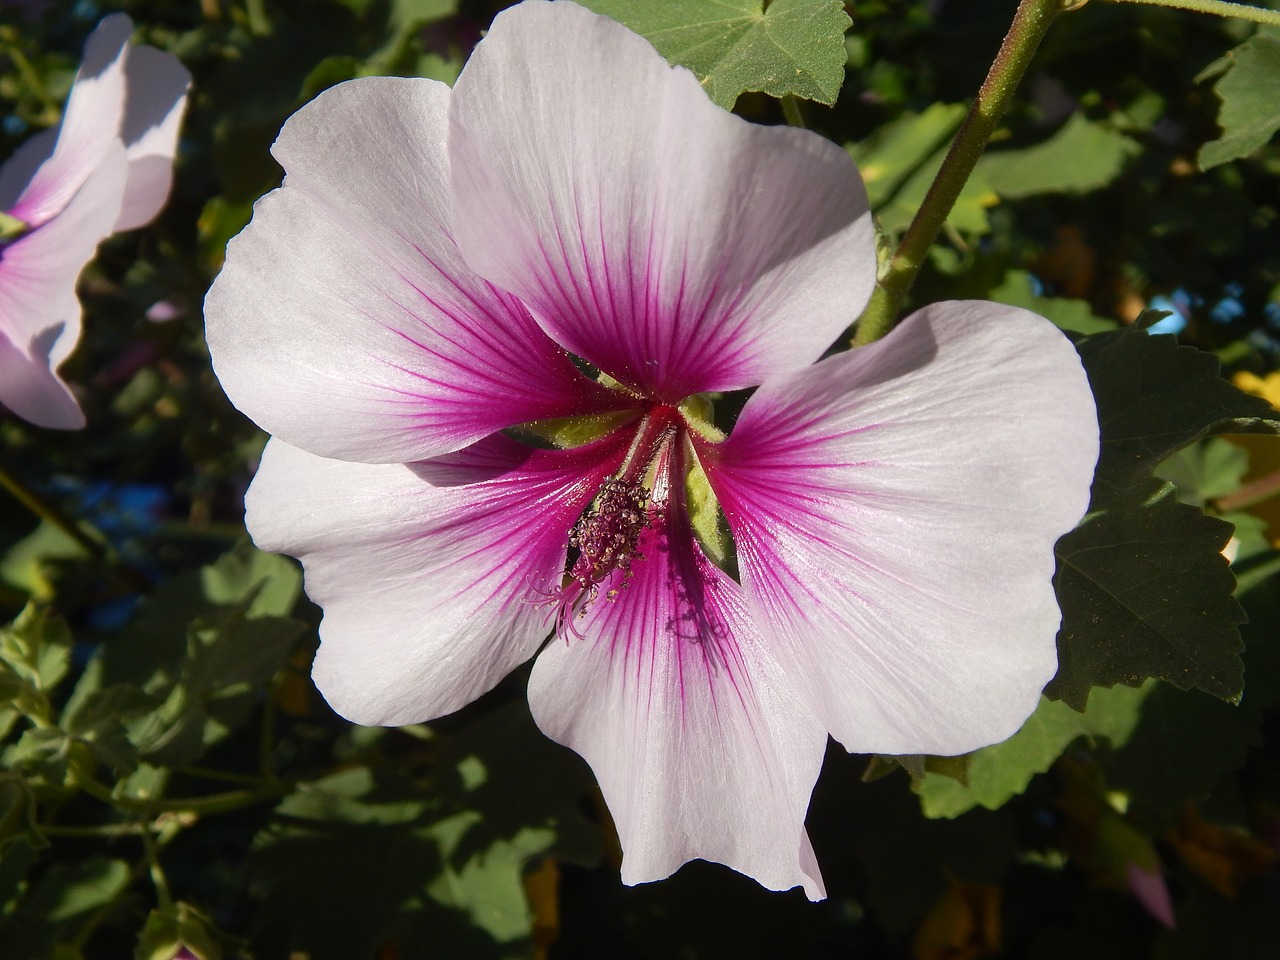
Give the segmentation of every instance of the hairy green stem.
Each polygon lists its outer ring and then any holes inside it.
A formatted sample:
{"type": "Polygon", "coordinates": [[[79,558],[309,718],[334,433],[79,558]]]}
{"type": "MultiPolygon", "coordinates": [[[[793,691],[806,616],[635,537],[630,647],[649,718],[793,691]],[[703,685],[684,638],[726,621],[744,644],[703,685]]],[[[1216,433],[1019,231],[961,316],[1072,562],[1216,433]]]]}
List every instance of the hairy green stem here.
{"type": "Polygon", "coordinates": [[[1241,19],[1261,24],[1280,26],[1280,11],[1271,10],[1244,4],[1229,2],[1222,0],[1110,0],[1110,2],[1138,3],[1199,12],[1229,18],[1241,19]]]}
{"type": "Polygon", "coordinates": [[[916,215],[887,265],[857,326],[854,345],[859,346],[883,337],[892,327],[916,277],[953,206],[1005,112],[1040,43],[1061,6],[1063,0],[1020,0],[1013,22],[978,93],[916,215]]]}
{"type": "Polygon", "coordinates": [[[781,97],[779,101],[787,124],[795,128],[805,129],[807,125],[801,112],[798,100],[794,95],[788,94],[781,97]]]}

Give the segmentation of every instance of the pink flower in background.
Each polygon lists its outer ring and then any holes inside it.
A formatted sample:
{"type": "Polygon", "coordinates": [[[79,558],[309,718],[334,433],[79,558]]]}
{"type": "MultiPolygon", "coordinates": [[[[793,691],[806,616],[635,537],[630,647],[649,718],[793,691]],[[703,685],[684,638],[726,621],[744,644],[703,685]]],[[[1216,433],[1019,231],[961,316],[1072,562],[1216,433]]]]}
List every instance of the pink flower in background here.
{"type": "Polygon", "coordinates": [[[102,239],[113,233],[142,226],[158,215],[170,192],[173,156],[190,77],[175,57],[149,47],[130,47],[131,21],[121,13],[104,18],[90,37],[60,124],[29,139],[0,170],[0,330],[0,405],[43,428],[77,428],[85,424],[77,400],[55,370],[75,347],[80,335],[81,310],[75,291],[76,279],[102,239]]]}
{"type": "Polygon", "coordinates": [[[617,825],[628,884],[663,878],[694,857],[722,862],[772,888],[824,893],[803,820],[830,733],[852,752],[955,754],[1007,738],[1031,712],[1056,666],[1053,542],[1084,514],[1098,442],[1093,398],[1073,347],[1045,320],[1018,308],[971,302],[939,303],[908,318],[884,341],[818,361],[864,306],[876,279],[872,224],[859,175],[843,150],[807,131],[752,125],[712,105],[691,73],[670,67],[642,38],[571,3],[526,2],[499,15],[452,89],[428,80],[369,78],[332,87],[288,121],[272,151],[287,171],[283,187],[260,201],[206,301],[207,334],[217,373],[233,402],[273,435],[247,499],[247,523],[259,547],[297,555],[324,617],[313,677],[334,709],[358,723],[405,724],[456,711],[537,653],[527,695],[539,727],[591,763],[617,825]],[[512,427],[561,417],[591,417],[596,439],[563,449],[536,449],[507,435],[512,427]],[[705,395],[757,386],[727,438],[702,423],[705,395]],[[713,490],[737,545],[737,578],[718,566],[701,494],[713,490]]]}

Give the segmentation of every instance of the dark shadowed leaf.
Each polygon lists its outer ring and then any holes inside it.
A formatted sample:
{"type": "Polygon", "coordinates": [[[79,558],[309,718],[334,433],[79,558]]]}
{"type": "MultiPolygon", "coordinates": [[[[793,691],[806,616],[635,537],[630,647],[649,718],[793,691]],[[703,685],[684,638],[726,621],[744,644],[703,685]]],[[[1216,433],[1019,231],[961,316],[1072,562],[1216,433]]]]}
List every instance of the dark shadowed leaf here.
{"type": "Polygon", "coordinates": [[[1130,488],[1059,541],[1056,586],[1064,617],[1058,638],[1059,670],[1045,693],[1083,711],[1092,687],[1123,683],[1134,687],[1150,677],[1165,679],[1184,689],[1197,688],[1228,700],[1238,699],[1243,683],[1238,626],[1245,616],[1232,595],[1236,582],[1221,551],[1231,536],[1232,526],[1178,501],[1172,485],[1151,479],[1144,485],[1130,488]]]}
{"type": "Polygon", "coordinates": [[[1196,688],[1228,700],[1237,700],[1243,687],[1238,626],[1246,617],[1232,596],[1236,582],[1222,553],[1233,527],[1177,500],[1175,487],[1151,476],[1159,463],[1184,446],[1211,435],[1226,432],[1275,433],[1280,426],[1270,405],[1233,387],[1219,376],[1216,357],[1134,327],[1084,338],[1077,344],[1096,398],[1101,432],[1101,453],[1092,490],[1090,511],[1081,525],[1058,541],[1056,586],[1063,617],[1058,639],[1059,671],[1045,693],[1083,711],[1092,686],[1137,685],[1154,676],[1184,689],[1196,688]]]}
{"type": "Polygon", "coordinates": [[[1099,410],[1102,445],[1095,486],[1093,509],[1114,492],[1147,480],[1158,463],[1186,445],[1207,436],[1226,433],[1278,433],[1280,428],[1274,409],[1264,399],[1244,393],[1219,375],[1219,361],[1213,354],[1178,344],[1174,337],[1166,335],[1151,336],[1133,327],[1087,337],[1077,345],[1089,376],[1099,410]]]}
{"type": "Polygon", "coordinates": [[[91,922],[95,912],[111,902],[129,882],[130,873],[128,865],[120,860],[95,857],[72,864],[55,864],[35,882],[15,910],[0,921],[0,940],[6,958],[41,958],[65,955],[55,953],[55,943],[71,942],[80,928],[91,922]]]}

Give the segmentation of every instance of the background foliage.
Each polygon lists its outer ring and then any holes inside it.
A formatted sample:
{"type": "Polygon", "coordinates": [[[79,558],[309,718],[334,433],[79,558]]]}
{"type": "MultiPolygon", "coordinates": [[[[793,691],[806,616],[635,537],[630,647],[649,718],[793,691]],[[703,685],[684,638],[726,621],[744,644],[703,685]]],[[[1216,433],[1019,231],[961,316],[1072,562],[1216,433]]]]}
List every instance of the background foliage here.
{"type": "MultiPolygon", "coordinates": [[[[1249,957],[1280,955],[1280,711],[1280,449],[1275,434],[1280,400],[1280,148],[1280,31],[1172,10],[1095,1],[1055,22],[998,136],[959,199],[914,291],[915,302],[977,296],[1033,308],[1073,333],[1098,398],[1104,445],[1089,516],[1058,544],[1062,668],[1021,733],[965,758],[859,758],[831,749],[808,819],[831,897],[824,904],[766,891],[724,868],[694,862],[668,882],[627,889],[618,882],[616,837],[587,767],[533,728],[519,673],[458,716],[401,730],[355,728],[333,716],[307,679],[319,612],[305,600],[293,561],[256,552],[243,535],[241,499],[264,439],[221,395],[202,342],[200,303],[227,243],[282,173],[266,151],[284,119],[323,88],[351,77],[390,73],[452,80],[500,4],[475,0],[136,0],[64,2],[0,2],[0,157],[57,119],[86,35],[105,12],[127,10],[144,41],[178,54],[196,76],[170,205],[155,226],[111,239],[81,279],[87,336],[63,372],[80,386],[90,427],[76,434],[40,431],[0,411],[0,466],[85,532],[79,540],[0,493],[0,957],[235,957],[394,960],[422,957],[952,957],[1249,957]]],[[[864,173],[888,250],[910,222],[1009,24],[1014,0],[589,0],[697,73],[715,101],[761,123],[796,117],[847,148],[864,173]]]]}

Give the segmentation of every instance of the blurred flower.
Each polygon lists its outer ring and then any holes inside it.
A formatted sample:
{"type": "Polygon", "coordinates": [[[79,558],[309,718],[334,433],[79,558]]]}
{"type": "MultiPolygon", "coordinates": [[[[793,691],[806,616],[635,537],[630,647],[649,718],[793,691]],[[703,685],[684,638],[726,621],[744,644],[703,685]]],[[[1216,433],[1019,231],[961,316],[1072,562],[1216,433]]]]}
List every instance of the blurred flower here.
{"type": "Polygon", "coordinates": [[[1001,908],[1002,890],[998,885],[967,881],[953,881],[946,891],[934,904],[917,929],[913,938],[911,952],[912,960],[976,960],[1000,953],[1002,938],[1001,908]]]}
{"type": "MultiPolygon", "coordinates": [[[[1125,882],[1129,890],[1149,914],[1163,925],[1171,929],[1176,928],[1176,920],[1173,906],[1162,868],[1157,857],[1155,865],[1145,866],[1133,861],[1124,865],[1125,882]]],[[[1150,853],[1155,856],[1153,846],[1150,853]]]]}
{"type": "Polygon", "coordinates": [[[77,428],[85,424],[77,400],[55,370],[73,349],[80,335],[81,309],[75,291],[76,278],[105,236],[147,224],[162,208],[170,188],[176,139],[190,77],[175,57],[149,47],[129,47],[131,22],[124,14],[105,17],[89,39],[60,124],[29,139],[0,170],[0,290],[0,404],[40,427],[77,428]]]}
{"type": "Polygon", "coordinates": [[[260,201],[206,301],[207,334],[217,373],[232,400],[273,435],[247,499],[247,522],[258,545],[302,559],[309,593],[325,610],[313,676],[331,706],[357,723],[404,724],[442,716],[477,698],[540,649],[527,694],[538,725],[591,763],[619,830],[628,884],[663,878],[694,857],[723,862],[769,887],[824,892],[803,822],[829,732],[854,752],[957,754],[1010,736],[1028,715],[1056,666],[1053,542],[1084,513],[1098,442],[1094,404],[1075,350],[1050,323],[1021,309],[971,301],[936,304],[908,318],[883,341],[815,363],[866,303],[876,276],[871,218],[857,171],[841,149],[805,130],[754,126],[712,105],[691,72],[672,68],[640,37],[569,2],[526,2],[499,15],[452,89],[428,80],[369,78],[331,88],[288,121],[272,151],[288,172],[283,187],[260,201]],[[727,438],[708,423],[709,394],[758,386],[727,438]],[[718,507],[736,543],[737,580],[717,523],[718,507]],[[510,434],[558,440],[535,449],[510,434]]]}
{"type": "Polygon", "coordinates": [[[1267,843],[1243,831],[1226,828],[1206,822],[1194,805],[1188,805],[1175,828],[1170,832],[1168,839],[1187,867],[1223,896],[1234,897],[1245,882],[1271,868],[1277,862],[1277,855],[1267,843]]]}

